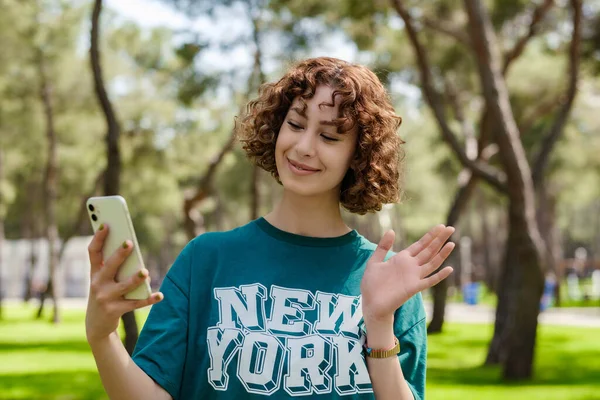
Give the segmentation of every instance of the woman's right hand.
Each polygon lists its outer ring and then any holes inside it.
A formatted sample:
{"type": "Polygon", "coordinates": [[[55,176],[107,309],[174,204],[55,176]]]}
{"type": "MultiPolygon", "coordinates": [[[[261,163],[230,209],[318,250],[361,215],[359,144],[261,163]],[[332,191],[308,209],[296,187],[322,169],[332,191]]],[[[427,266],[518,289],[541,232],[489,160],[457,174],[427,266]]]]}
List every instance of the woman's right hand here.
{"type": "Polygon", "coordinates": [[[145,268],[123,282],[116,282],[116,275],[119,268],[131,253],[133,246],[131,241],[126,242],[106,260],[103,260],[102,251],[105,239],[109,232],[108,226],[103,225],[95,234],[88,248],[91,267],[90,290],[86,314],[86,334],[89,344],[108,338],[117,329],[120,317],[127,312],[157,303],[163,299],[162,293],[154,293],[149,298],[142,300],[127,300],[123,296],[140,285],[148,276],[148,272],[145,268]]]}

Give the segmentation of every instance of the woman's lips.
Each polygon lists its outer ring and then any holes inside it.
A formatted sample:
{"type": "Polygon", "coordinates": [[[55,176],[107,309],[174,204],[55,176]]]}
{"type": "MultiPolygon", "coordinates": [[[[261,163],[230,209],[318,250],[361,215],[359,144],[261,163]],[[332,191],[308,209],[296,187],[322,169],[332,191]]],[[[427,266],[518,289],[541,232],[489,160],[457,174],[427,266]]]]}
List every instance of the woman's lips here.
{"type": "Polygon", "coordinates": [[[302,176],[311,175],[316,173],[320,171],[320,170],[312,168],[300,163],[297,163],[293,161],[288,158],[288,160],[287,158],[289,168],[294,174],[302,176]]]}

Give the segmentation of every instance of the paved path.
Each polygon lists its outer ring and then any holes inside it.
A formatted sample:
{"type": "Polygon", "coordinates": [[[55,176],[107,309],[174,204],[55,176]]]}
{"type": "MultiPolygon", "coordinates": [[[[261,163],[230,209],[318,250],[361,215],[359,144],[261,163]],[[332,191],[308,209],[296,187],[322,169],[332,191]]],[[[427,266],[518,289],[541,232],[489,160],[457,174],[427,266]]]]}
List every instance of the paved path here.
{"type": "MultiPolygon", "coordinates": [[[[540,323],[546,325],[577,326],[583,327],[600,328],[600,307],[594,308],[551,308],[541,313],[539,319],[540,323]]],[[[478,305],[474,306],[461,303],[447,303],[445,320],[450,322],[469,323],[493,323],[495,316],[495,308],[484,305],[478,305]]],[[[61,300],[61,306],[65,308],[74,308],[85,309],[87,299],[82,298],[70,298],[61,300]]],[[[431,303],[426,301],[425,305],[429,318],[431,318],[431,303]]],[[[21,301],[17,299],[5,299],[6,304],[17,304],[21,301]]]]}
{"type": "MultiPolygon", "coordinates": [[[[547,325],[575,326],[600,328],[600,307],[594,308],[551,308],[539,314],[539,323],[547,325]]],[[[445,320],[450,322],[473,323],[492,323],[495,318],[495,308],[489,306],[481,305],[473,306],[461,303],[449,303],[446,308],[445,320]]],[[[431,310],[431,304],[426,302],[426,309],[430,318],[431,310]]]]}

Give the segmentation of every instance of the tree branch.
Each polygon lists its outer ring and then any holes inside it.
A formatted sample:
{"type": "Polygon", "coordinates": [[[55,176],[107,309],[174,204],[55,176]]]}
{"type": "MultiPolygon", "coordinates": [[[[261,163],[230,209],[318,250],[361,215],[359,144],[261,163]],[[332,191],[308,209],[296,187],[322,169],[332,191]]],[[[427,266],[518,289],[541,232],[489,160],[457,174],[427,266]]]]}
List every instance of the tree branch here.
{"type": "Polygon", "coordinates": [[[469,159],[476,159],[478,154],[478,144],[472,124],[466,119],[462,110],[458,96],[457,90],[451,79],[444,78],[445,86],[448,97],[456,119],[461,125],[463,134],[465,139],[465,153],[469,159]]]}
{"type": "Polygon", "coordinates": [[[561,104],[561,98],[564,96],[562,95],[557,99],[555,98],[550,101],[547,101],[536,105],[534,109],[530,111],[523,115],[519,124],[519,130],[524,133],[529,131],[534,125],[542,116],[550,114],[555,108],[561,104]]]}
{"type": "Polygon", "coordinates": [[[471,42],[468,36],[465,32],[458,27],[454,26],[447,22],[440,20],[435,20],[425,16],[422,20],[423,25],[433,30],[444,34],[469,47],[471,42]]]}
{"type": "Polygon", "coordinates": [[[187,235],[190,240],[197,236],[196,227],[196,222],[191,213],[192,209],[199,203],[210,195],[213,189],[212,184],[217,168],[226,154],[232,149],[235,141],[235,130],[232,131],[226,143],[225,143],[216,157],[212,159],[206,171],[199,181],[198,185],[194,194],[184,200],[183,208],[185,221],[184,225],[187,235]]]}
{"type": "Polygon", "coordinates": [[[82,196],[79,203],[79,207],[75,221],[71,227],[62,238],[62,243],[59,252],[58,259],[61,260],[67,244],[70,239],[77,234],[82,224],[85,220],[87,215],[87,207],[86,203],[88,198],[96,195],[100,193],[104,180],[105,172],[104,170],[99,173],[95,180],[92,188],[89,192],[82,196]]]}
{"type": "Polygon", "coordinates": [[[532,174],[534,185],[537,187],[542,184],[544,173],[547,167],[552,150],[563,132],[577,93],[577,87],[579,78],[581,37],[582,7],[582,0],[571,0],[573,19],[573,30],[569,53],[569,66],[568,87],[564,96],[564,102],[561,108],[558,112],[553,124],[543,139],[539,152],[534,160],[532,174]]]}
{"type": "Polygon", "coordinates": [[[106,146],[107,144],[107,161],[106,178],[104,181],[104,195],[115,195],[119,193],[120,189],[120,174],[121,166],[120,151],[118,143],[120,132],[120,126],[115,112],[107,93],[102,71],[100,47],[99,41],[100,35],[100,17],[103,6],[103,0],[95,0],[92,13],[90,39],[90,59],[94,82],[94,86],[97,98],[105,117],[107,125],[106,146]]]}
{"type": "Polygon", "coordinates": [[[540,24],[546,14],[553,5],[555,0],[544,0],[544,2],[537,7],[533,12],[532,19],[527,32],[524,36],[520,38],[512,49],[505,53],[502,72],[505,75],[512,62],[522,54],[527,44],[537,32],[540,24]]]}
{"type": "Polygon", "coordinates": [[[404,21],[409,38],[416,54],[417,62],[421,77],[423,93],[434,114],[443,138],[449,145],[462,164],[470,169],[476,175],[502,192],[506,192],[506,180],[504,173],[486,163],[479,160],[473,160],[469,158],[457,139],[455,134],[450,128],[444,112],[444,108],[441,99],[441,95],[433,88],[431,69],[428,59],[423,46],[419,40],[412,18],[400,0],[391,0],[393,6],[404,21]]]}
{"type": "Polygon", "coordinates": [[[469,17],[469,27],[473,44],[472,50],[475,54],[485,101],[491,120],[495,125],[496,133],[495,138],[499,147],[504,169],[510,182],[507,193],[510,199],[519,202],[524,209],[527,216],[533,215],[534,208],[531,177],[531,172],[520,137],[519,131],[515,121],[510,102],[506,82],[500,68],[500,57],[497,50],[497,41],[488,15],[484,5],[478,0],[463,0],[469,17]]]}
{"type": "MultiPolygon", "coordinates": [[[[254,71],[253,75],[258,75],[253,81],[257,86],[257,89],[266,82],[266,77],[263,70],[262,63],[261,38],[262,33],[260,24],[261,16],[261,12],[265,7],[264,2],[259,0],[257,4],[250,3],[249,16],[251,20],[253,29],[252,31],[253,41],[255,49],[254,60],[254,71]]],[[[260,167],[255,164],[252,167],[251,190],[251,196],[250,219],[253,220],[257,219],[259,215],[260,203],[260,192],[259,188],[260,176],[260,167]]]]}
{"type": "MultiPolygon", "coordinates": [[[[212,159],[206,171],[199,181],[195,192],[184,200],[183,210],[184,212],[184,227],[187,235],[190,240],[197,236],[196,228],[197,224],[195,220],[192,216],[192,210],[199,203],[210,195],[213,189],[212,184],[217,169],[225,155],[232,150],[236,139],[235,128],[233,128],[228,139],[225,143],[216,158],[212,159]]],[[[253,17],[253,25],[255,29],[253,35],[256,44],[253,70],[248,79],[247,91],[241,104],[245,104],[253,91],[258,88],[255,87],[258,79],[258,84],[262,84],[265,80],[261,62],[261,49],[259,45],[258,38],[259,33],[256,19],[253,17]]]]}

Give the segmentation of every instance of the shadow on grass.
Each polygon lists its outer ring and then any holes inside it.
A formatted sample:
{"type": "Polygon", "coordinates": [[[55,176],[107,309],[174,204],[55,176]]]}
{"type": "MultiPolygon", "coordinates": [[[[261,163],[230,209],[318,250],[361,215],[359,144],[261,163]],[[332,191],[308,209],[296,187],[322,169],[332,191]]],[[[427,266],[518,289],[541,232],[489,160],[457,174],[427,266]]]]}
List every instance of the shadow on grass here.
{"type": "Polygon", "coordinates": [[[484,334],[490,327],[473,327],[469,329],[459,326],[449,325],[448,334],[430,337],[434,345],[429,347],[427,378],[428,382],[443,385],[454,385],[477,386],[483,385],[508,387],[525,385],[530,387],[559,386],[596,386],[600,380],[600,347],[597,343],[599,331],[575,330],[571,331],[557,328],[545,328],[540,330],[535,357],[534,378],[529,381],[510,383],[501,380],[502,371],[500,366],[482,366],[487,353],[490,339],[484,334]]]}
{"type": "Polygon", "coordinates": [[[533,380],[513,383],[501,381],[501,366],[480,366],[460,368],[442,368],[429,366],[427,370],[427,380],[436,384],[451,385],[470,385],[477,386],[482,385],[519,386],[524,384],[530,386],[582,385],[587,386],[598,385],[600,377],[600,355],[593,359],[579,357],[575,354],[564,353],[556,355],[549,360],[545,357],[536,361],[533,380]]]}
{"type": "Polygon", "coordinates": [[[84,372],[67,372],[8,375],[0,375],[0,399],[5,400],[29,400],[33,399],[40,400],[102,400],[107,399],[97,372],[86,371],[84,372]]]}
{"type": "Polygon", "coordinates": [[[79,340],[74,340],[72,341],[54,341],[26,343],[9,342],[11,343],[0,342],[0,353],[6,354],[15,351],[35,351],[44,350],[54,352],[81,352],[90,353],[90,348],[87,342],[79,340]]]}

